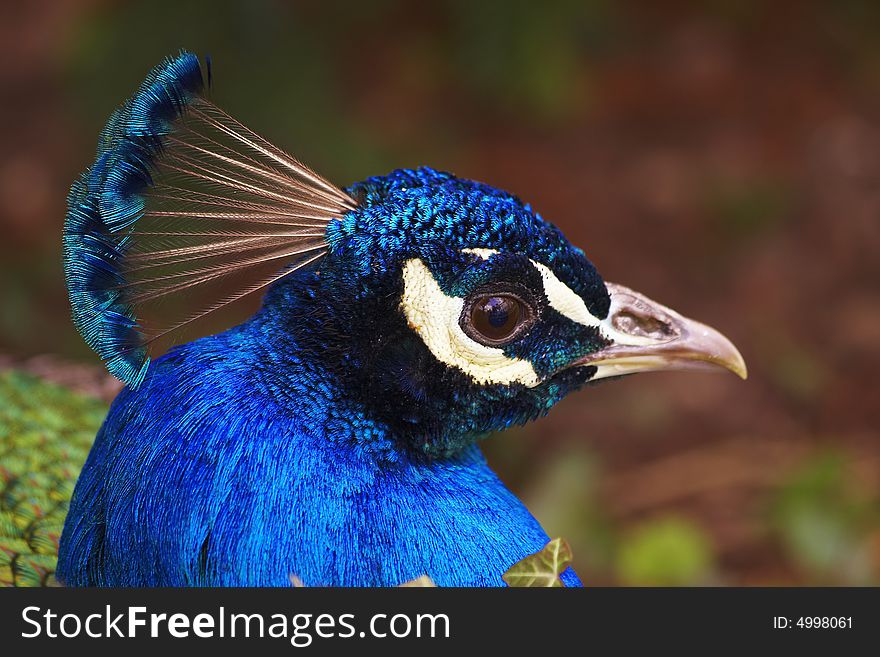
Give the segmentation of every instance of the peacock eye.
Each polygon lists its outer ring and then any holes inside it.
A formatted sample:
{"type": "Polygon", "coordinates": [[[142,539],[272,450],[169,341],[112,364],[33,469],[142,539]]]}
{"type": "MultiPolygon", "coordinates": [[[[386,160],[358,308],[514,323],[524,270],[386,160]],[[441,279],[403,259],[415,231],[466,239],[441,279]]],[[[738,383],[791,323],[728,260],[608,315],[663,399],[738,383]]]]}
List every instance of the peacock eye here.
{"type": "Polygon", "coordinates": [[[466,307],[461,319],[461,326],[469,336],[481,343],[489,345],[497,345],[507,343],[520,334],[531,318],[532,314],[531,308],[521,299],[513,295],[505,293],[503,294],[485,294],[474,297],[466,307]]]}

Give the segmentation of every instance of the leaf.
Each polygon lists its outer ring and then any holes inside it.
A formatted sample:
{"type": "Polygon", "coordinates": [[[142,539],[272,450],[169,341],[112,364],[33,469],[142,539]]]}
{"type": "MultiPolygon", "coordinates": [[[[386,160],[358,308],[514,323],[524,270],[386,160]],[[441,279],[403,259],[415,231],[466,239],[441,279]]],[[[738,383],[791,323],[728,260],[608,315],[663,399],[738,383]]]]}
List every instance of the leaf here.
{"type": "Polygon", "coordinates": [[[421,576],[403,583],[398,586],[400,587],[436,587],[436,585],[431,578],[427,575],[421,575],[421,576]]]}
{"type": "Polygon", "coordinates": [[[565,587],[559,576],[567,569],[572,562],[573,558],[571,550],[567,542],[561,538],[554,538],[541,551],[528,556],[516,563],[502,575],[503,580],[511,587],[565,587]]]}

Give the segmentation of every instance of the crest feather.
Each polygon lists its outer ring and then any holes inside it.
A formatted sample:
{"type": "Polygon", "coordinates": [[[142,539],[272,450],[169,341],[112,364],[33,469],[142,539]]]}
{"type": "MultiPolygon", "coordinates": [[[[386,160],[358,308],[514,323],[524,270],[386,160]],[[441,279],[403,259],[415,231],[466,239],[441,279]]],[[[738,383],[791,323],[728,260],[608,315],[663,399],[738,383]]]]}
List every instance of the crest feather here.
{"type": "Polygon", "coordinates": [[[155,341],[318,260],[327,252],[326,226],[356,207],[355,200],[301,163],[231,117],[203,96],[204,83],[198,57],[183,51],[152,70],[135,94],[114,112],[100,136],[95,161],[70,188],[63,240],[65,273],[74,323],[88,344],[103,359],[109,372],[136,388],[146,375],[150,353],[155,341]],[[208,301],[196,310],[187,303],[168,302],[169,298],[196,291],[208,301]],[[163,304],[162,316],[179,315],[170,322],[157,323],[153,306],[163,304]]]}

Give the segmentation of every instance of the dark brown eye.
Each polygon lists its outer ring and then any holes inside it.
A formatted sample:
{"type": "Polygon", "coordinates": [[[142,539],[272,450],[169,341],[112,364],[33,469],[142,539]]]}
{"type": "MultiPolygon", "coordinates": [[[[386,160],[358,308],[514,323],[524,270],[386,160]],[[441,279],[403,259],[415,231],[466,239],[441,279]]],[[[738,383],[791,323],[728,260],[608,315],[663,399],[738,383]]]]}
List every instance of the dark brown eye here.
{"type": "Polygon", "coordinates": [[[502,343],[512,338],[518,331],[530,312],[524,302],[512,295],[499,294],[478,296],[470,305],[469,324],[473,337],[484,343],[502,343]]]}

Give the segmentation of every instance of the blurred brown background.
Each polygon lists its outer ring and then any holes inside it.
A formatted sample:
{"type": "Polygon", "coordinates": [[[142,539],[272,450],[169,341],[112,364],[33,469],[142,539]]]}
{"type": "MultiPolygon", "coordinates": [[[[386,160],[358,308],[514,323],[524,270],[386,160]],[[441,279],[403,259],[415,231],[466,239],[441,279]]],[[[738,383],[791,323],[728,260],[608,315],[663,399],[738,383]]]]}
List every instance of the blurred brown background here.
{"type": "Polygon", "coordinates": [[[585,250],[607,279],[622,282],[724,331],[738,344],[750,367],[750,378],[673,373],[638,376],[588,390],[564,401],[546,420],[487,441],[489,459],[552,534],[568,538],[587,584],[876,584],[880,579],[880,409],[878,341],[880,337],[880,3],[864,2],[534,2],[291,2],[183,3],[157,0],[136,2],[3,2],[0,19],[0,365],[24,368],[107,396],[112,389],[70,323],[60,263],[60,238],[68,184],[90,161],[98,132],[114,107],[134,89],[150,66],[182,47],[214,57],[214,101],[341,185],[397,167],[427,164],[510,190],[527,200],[585,250]]]}

